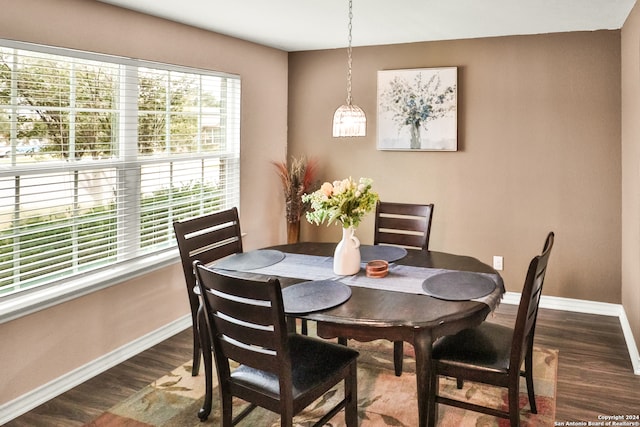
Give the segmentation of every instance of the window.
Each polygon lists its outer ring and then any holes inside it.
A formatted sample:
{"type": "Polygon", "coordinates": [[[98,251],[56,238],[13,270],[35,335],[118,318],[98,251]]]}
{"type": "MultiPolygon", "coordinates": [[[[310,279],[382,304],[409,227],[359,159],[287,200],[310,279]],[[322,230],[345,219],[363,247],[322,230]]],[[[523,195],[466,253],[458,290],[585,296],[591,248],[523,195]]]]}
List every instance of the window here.
{"type": "Polygon", "coordinates": [[[239,205],[240,80],[237,76],[0,40],[0,300],[28,291],[59,286],[81,275],[107,271],[123,263],[164,252],[175,247],[172,221],[239,205]]]}

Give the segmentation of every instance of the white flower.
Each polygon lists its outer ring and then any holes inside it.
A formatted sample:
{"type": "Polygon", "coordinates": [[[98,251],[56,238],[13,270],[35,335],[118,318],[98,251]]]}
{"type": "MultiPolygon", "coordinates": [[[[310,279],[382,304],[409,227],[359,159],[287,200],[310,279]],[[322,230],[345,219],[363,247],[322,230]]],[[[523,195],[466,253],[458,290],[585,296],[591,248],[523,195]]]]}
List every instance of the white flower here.
{"type": "Polygon", "coordinates": [[[343,181],[334,181],[333,183],[334,191],[334,195],[340,194],[344,192],[346,188],[345,182],[343,181]]]}

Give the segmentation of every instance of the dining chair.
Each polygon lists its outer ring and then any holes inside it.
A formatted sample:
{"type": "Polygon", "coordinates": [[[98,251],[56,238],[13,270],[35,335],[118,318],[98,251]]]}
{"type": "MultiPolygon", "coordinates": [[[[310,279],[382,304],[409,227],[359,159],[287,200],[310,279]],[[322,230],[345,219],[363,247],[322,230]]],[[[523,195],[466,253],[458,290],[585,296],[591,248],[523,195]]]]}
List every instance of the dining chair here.
{"type": "Polygon", "coordinates": [[[243,252],[240,226],[237,208],[233,208],[198,217],[174,222],[173,226],[179,250],[192,315],[193,343],[193,356],[192,375],[198,375],[201,357],[201,347],[198,332],[198,310],[200,306],[199,297],[194,289],[196,285],[196,279],[193,268],[193,261],[199,260],[206,264],[229,255],[243,252]]]}
{"type": "Polygon", "coordinates": [[[519,383],[521,375],[525,377],[531,413],[537,413],[533,380],[532,364],[534,336],[539,304],[549,257],[554,241],[554,233],[550,232],[547,237],[541,254],[533,258],[530,262],[522,292],[515,323],[513,327],[502,326],[494,323],[486,322],[475,328],[466,329],[454,335],[444,337],[434,343],[432,354],[432,363],[430,372],[431,392],[428,398],[429,413],[434,414],[439,403],[509,419],[511,427],[519,427],[519,383]],[[463,381],[467,380],[491,385],[508,389],[508,412],[438,395],[439,376],[447,376],[457,379],[458,388],[462,387],[463,381]],[[521,370],[524,362],[524,371],[521,370]]]}
{"type": "MultiPolygon", "coordinates": [[[[376,206],[374,232],[374,245],[384,244],[400,246],[409,249],[428,250],[434,204],[415,204],[384,202],[379,201],[376,206]]],[[[394,346],[394,368],[396,376],[400,376],[403,368],[404,345],[402,341],[395,341],[394,346]]]]}
{"type": "MultiPolygon", "coordinates": [[[[358,423],[357,404],[357,359],[360,353],[347,347],[288,331],[285,316],[281,287],[278,279],[251,280],[214,270],[196,261],[194,266],[206,315],[206,327],[216,366],[222,410],[222,427],[230,427],[245,417],[258,406],[280,414],[282,426],[292,426],[293,417],[338,384],[344,380],[344,397],[313,426],[321,426],[344,408],[346,425],[350,427],[356,427],[358,423]],[[232,408],[233,396],[249,402],[249,406],[233,417],[232,408]],[[240,364],[232,370],[232,362],[240,364]]],[[[212,387],[208,378],[208,389],[212,387]]]]}

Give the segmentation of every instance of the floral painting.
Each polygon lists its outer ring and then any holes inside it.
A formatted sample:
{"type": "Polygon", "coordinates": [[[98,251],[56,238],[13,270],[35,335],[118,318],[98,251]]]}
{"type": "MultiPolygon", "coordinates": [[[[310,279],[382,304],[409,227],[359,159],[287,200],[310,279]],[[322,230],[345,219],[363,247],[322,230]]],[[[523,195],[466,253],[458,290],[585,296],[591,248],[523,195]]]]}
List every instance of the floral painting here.
{"type": "Polygon", "coordinates": [[[434,68],[378,71],[378,91],[377,146],[379,150],[394,150],[457,151],[457,67],[447,67],[445,68],[434,68]]]}

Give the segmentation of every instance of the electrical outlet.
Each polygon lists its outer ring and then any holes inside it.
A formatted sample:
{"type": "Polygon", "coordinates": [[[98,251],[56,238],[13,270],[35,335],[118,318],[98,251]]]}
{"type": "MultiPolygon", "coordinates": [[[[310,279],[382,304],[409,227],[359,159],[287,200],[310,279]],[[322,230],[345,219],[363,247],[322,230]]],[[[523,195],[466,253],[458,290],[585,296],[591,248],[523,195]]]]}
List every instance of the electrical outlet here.
{"type": "Polygon", "coordinates": [[[493,256],[493,268],[500,271],[503,270],[503,257],[501,256],[493,256]]]}

